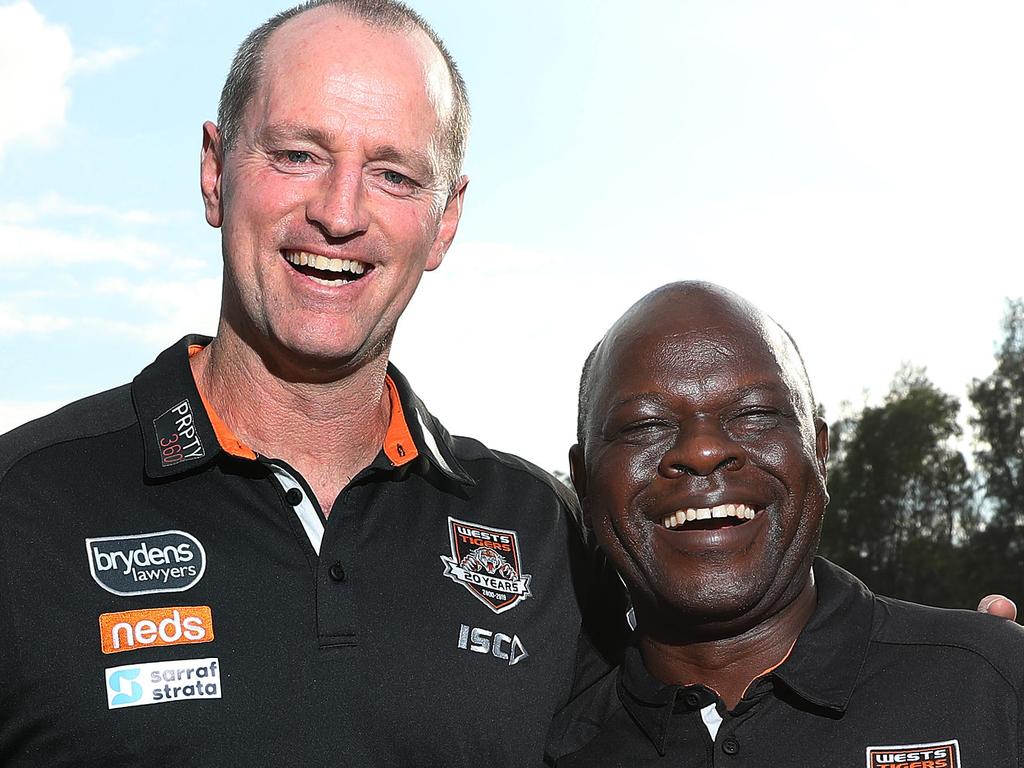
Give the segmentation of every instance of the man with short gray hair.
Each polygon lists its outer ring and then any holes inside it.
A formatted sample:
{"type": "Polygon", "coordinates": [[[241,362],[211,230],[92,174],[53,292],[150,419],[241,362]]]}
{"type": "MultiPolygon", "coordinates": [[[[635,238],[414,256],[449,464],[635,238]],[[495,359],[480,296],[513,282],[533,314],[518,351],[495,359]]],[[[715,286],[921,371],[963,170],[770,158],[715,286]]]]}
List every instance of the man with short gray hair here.
{"type": "Polygon", "coordinates": [[[395,328],[423,273],[438,268],[457,230],[468,180],[460,173],[469,115],[464,82],[438,38],[414,12],[392,0],[311,2],[279,15],[250,35],[235,60],[221,101],[220,125],[205,123],[200,181],[207,221],[222,232],[224,279],[218,335],[182,339],[124,387],[82,401],[0,438],[0,763],[6,766],[529,766],[540,762],[547,727],[573,683],[588,563],[567,490],[528,463],[445,431],[388,359],[395,328]]]}

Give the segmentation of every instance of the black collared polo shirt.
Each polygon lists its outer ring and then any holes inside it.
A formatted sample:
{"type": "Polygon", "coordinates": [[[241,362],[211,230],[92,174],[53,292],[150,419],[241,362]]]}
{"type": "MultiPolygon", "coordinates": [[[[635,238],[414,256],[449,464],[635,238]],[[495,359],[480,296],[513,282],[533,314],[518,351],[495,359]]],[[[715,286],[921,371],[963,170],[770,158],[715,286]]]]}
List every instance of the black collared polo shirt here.
{"type": "Polygon", "coordinates": [[[325,518],[302,477],[284,463],[250,453],[207,414],[187,363],[188,347],[207,339],[187,338],[163,353],[129,385],[84,400],[0,437],[0,764],[6,767],[57,766],[531,766],[540,763],[549,720],[569,696],[580,624],[585,558],[568,493],[545,474],[518,458],[489,450],[474,440],[449,436],[394,368],[388,370],[404,425],[389,431],[390,445],[346,486],[325,518]]]}
{"type": "Polygon", "coordinates": [[[560,715],[550,749],[551,761],[560,768],[609,766],[694,768],[708,766],[745,766],[819,768],[1005,768],[1022,765],[1021,693],[1024,687],[1024,629],[1010,622],[973,612],[942,610],[875,596],[857,578],[819,557],[814,564],[819,606],[785,662],[753,683],[735,710],[728,712],[715,693],[702,685],[672,686],[656,681],[646,670],[636,648],[628,649],[624,665],[560,715]]]}

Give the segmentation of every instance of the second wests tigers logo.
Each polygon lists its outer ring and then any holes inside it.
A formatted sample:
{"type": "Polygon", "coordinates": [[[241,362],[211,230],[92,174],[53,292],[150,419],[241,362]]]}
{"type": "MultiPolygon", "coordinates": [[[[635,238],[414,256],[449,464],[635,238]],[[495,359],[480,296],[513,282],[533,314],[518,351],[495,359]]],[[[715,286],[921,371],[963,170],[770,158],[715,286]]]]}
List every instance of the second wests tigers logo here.
{"type": "Polygon", "coordinates": [[[511,530],[484,527],[474,523],[462,521],[448,517],[451,556],[441,555],[445,568],[444,575],[461,585],[496,613],[501,613],[514,607],[531,595],[529,584],[531,576],[522,572],[517,533],[511,530]]]}

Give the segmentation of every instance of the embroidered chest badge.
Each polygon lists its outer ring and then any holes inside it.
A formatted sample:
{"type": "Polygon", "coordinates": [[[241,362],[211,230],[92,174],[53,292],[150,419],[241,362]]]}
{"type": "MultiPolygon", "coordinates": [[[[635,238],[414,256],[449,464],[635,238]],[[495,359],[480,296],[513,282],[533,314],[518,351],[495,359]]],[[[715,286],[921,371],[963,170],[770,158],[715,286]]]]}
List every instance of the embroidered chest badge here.
{"type": "Polygon", "coordinates": [[[499,614],[509,610],[531,596],[529,584],[532,575],[523,573],[517,533],[512,530],[484,527],[476,523],[462,521],[448,517],[451,556],[441,555],[445,568],[444,575],[463,586],[495,613],[499,614]]]}
{"type": "Polygon", "coordinates": [[[953,739],[939,742],[885,746],[871,746],[866,749],[866,768],[961,768],[958,740],[953,739]]]}

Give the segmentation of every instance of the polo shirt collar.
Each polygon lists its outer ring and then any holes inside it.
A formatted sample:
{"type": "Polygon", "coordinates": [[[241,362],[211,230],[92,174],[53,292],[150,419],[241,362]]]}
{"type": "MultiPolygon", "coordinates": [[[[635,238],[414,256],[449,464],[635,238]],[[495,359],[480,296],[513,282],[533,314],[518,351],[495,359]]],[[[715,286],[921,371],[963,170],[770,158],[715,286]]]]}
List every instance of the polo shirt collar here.
{"type": "MultiPolygon", "coordinates": [[[[190,346],[207,346],[213,339],[200,335],[188,335],[162,353],[133,380],[132,397],[143,435],[146,475],[152,478],[165,478],[197,470],[212,462],[223,452],[244,458],[255,458],[255,454],[236,439],[219,419],[211,417],[197,388],[188,360],[190,346]]],[[[398,401],[392,409],[392,417],[403,418],[416,452],[426,456],[427,463],[454,481],[468,485],[476,484],[454,456],[451,437],[417,397],[402,374],[390,362],[387,371],[398,401]]],[[[396,452],[398,457],[407,450],[389,428],[387,442],[380,454],[396,452]]]]}
{"type": "Polygon", "coordinates": [[[851,574],[821,557],[815,557],[813,571],[817,593],[817,607],[786,661],[772,673],[792,691],[810,703],[837,713],[844,712],[852,696],[869,648],[874,616],[874,596],[863,583],[851,574]]]}
{"type": "Polygon", "coordinates": [[[188,360],[189,345],[206,345],[212,340],[207,336],[189,335],[164,351],[132,381],[132,398],[142,432],[146,476],[153,478],[165,478],[197,470],[211,463],[223,450],[198,392],[188,360]]]}
{"type": "Polygon", "coordinates": [[[477,482],[468,474],[454,455],[451,435],[427,409],[412,389],[407,380],[394,365],[389,362],[387,372],[396,389],[400,399],[408,428],[418,450],[422,452],[436,469],[449,478],[464,485],[474,486],[477,482]]]}
{"type": "Polygon", "coordinates": [[[665,744],[674,708],[676,696],[682,687],[663,683],[652,676],[644,665],[638,648],[630,645],[625,652],[617,686],[620,700],[630,716],[656,748],[661,756],[665,754],[665,744]]]}
{"type": "MultiPolygon", "coordinates": [[[[801,698],[817,707],[839,713],[845,710],[852,695],[869,648],[874,612],[874,597],[864,584],[844,570],[818,556],[812,565],[817,592],[817,608],[785,661],[761,679],[776,679],[801,698]]],[[[660,682],[647,671],[637,647],[629,647],[626,652],[617,683],[620,702],[662,756],[677,698],[683,690],[697,692],[703,706],[713,700],[710,690],[701,685],[677,686],[660,682]]]]}

